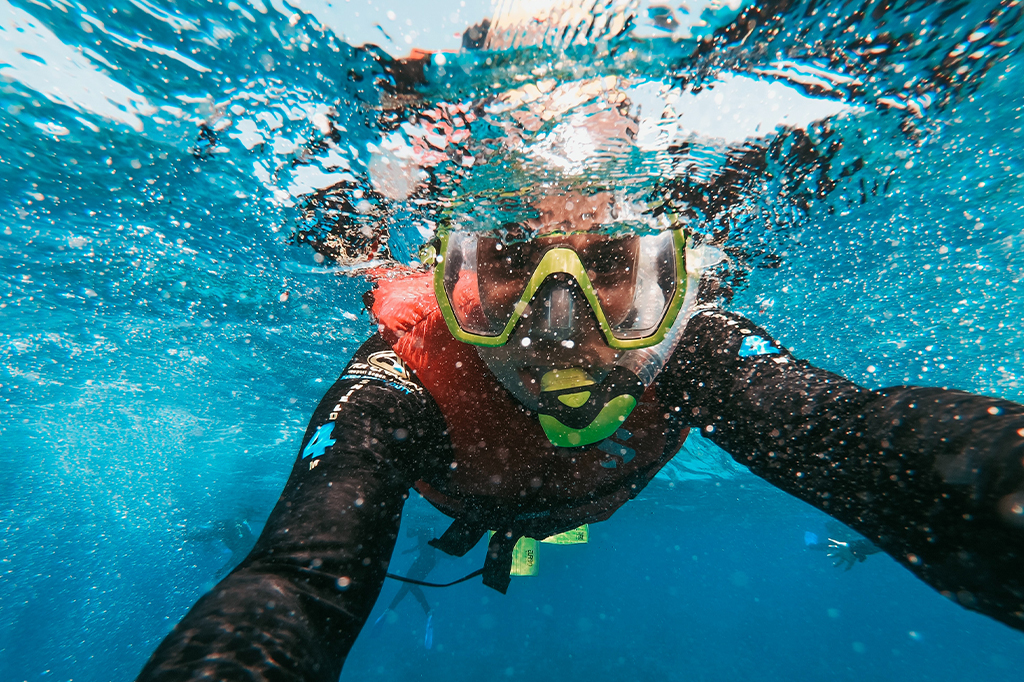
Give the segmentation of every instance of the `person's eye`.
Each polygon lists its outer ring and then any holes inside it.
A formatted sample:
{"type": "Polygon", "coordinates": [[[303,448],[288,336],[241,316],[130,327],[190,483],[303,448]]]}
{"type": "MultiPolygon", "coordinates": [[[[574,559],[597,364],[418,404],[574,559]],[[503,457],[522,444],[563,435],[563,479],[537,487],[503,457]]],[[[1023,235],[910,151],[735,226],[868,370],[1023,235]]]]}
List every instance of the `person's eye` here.
{"type": "Polygon", "coordinates": [[[592,271],[599,275],[605,275],[620,272],[629,272],[633,261],[628,257],[627,251],[622,245],[612,244],[597,244],[587,249],[586,258],[588,265],[588,271],[592,271]]]}
{"type": "Polygon", "coordinates": [[[505,263],[511,273],[517,273],[527,268],[529,264],[529,255],[524,244],[510,244],[504,246],[503,250],[505,263]]]}

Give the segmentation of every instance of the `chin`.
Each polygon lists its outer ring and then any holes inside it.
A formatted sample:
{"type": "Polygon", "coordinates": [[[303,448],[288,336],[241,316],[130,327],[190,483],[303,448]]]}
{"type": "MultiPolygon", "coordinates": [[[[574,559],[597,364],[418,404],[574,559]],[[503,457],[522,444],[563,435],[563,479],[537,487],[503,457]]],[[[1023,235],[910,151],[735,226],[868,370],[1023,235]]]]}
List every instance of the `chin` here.
{"type": "Polygon", "coordinates": [[[497,347],[477,347],[478,354],[502,385],[529,409],[536,410],[538,406],[541,377],[549,371],[559,369],[580,368],[588,372],[597,381],[601,381],[619,356],[618,352],[604,346],[602,337],[601,343],[579,343],[573,351],[558,347],[543,347],[536,345],[529,349],[524,349],[513,339],[508,345],[497,347]]]}

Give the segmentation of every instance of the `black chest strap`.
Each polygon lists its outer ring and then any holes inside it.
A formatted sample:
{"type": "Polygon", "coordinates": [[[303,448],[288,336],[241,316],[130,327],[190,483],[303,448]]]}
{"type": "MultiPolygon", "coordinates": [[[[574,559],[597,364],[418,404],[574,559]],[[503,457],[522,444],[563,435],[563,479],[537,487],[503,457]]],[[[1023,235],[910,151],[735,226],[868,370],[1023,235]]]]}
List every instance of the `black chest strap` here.
{"type": "MultiPolygon", "coordinates": [[[[499,530],[490,538],[482,572],[484,584],[500,592],[505,594],[511,581],[511,573],[514,546],[523,535],[509,530],[499,530]]],[[[429,541],[430,545],[450,555],[459,557],[463,556],[476,545],[488,530],[487,525],[467,519],[460,518],[453,521],[441,537],[429,541]]]]}

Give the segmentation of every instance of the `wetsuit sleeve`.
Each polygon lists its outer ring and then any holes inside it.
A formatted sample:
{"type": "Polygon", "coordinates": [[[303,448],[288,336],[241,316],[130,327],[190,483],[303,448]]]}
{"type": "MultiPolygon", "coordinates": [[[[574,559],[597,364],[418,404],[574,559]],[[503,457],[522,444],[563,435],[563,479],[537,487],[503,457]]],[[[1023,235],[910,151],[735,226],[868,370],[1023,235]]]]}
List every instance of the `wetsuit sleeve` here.
{"type": "Polygon", "coordinates": [[[251,554],[229,575],[199,601],[161,644],[137,678],[144,682],[194,680],[337,682],[346,656],[379,595],[398,532],[400,516],[410,483],[448,447],[442,418],[434,402],[377,335],[363,346],[314,412],[287,484],[251,554]]]}
{"type": "Polygon", "coordinates": [[[678,348],[658,384],[664,403],[758,476],[846,523],[949,598],[1024,631],[1024,406],[1012,402],[945,389],[902,386],[873,391],[797,359],[760,328],[738,315],[706,310],[692,318],[678,348]]]}

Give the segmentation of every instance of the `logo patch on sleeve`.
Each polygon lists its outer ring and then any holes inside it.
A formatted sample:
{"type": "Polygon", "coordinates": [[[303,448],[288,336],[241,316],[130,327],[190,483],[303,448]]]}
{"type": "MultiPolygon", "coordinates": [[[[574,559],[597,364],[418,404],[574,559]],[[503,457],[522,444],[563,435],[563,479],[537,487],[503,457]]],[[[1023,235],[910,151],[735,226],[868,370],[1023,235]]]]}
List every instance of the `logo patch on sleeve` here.
{"type": "Polygon", "coordinates": [[[368,358],[369,364],[402,380],[409,380],[409,371],[400,357],[393,351],[381,351],[371,354],[368,358]]]}
{"type": "Polygon", "coordinates": [[[335,422],[329,422],[319,427],[304,449],[302,455],[302,460],[311,457],[315,458],[323,455],[327,448],[335,444],[335,440],[331,438],[335,424],[335,422]]]}
{"type": "Polygon", "coordinates": [[[757,335],[754,335],[745,337],[738,352],[740,357],[780,354],[780,350],[774,347],[771,342],[757,335]]]}
{"type": "Polygon", "coordinates": [[[409,369],[397,354],[390,350],[376,352],[370,355],[365,363],[353,360],[346,369],[340,380],[353,379],[371,379],[382,382],[407,394],[422,392],[422,387],[413,380],[409,369]]]}

